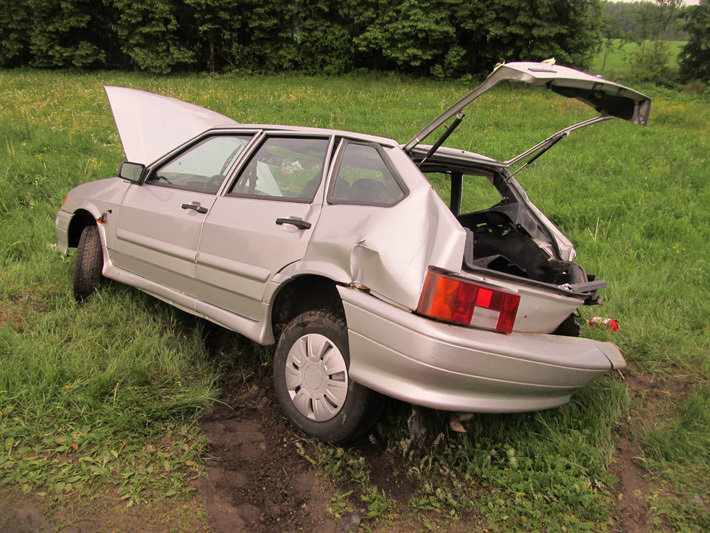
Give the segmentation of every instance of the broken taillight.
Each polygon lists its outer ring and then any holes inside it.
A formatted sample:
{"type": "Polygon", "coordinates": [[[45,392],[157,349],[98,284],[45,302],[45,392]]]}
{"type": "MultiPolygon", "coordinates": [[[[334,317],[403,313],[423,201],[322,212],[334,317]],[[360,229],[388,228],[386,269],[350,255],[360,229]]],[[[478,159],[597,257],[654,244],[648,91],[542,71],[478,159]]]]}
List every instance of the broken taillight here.
{"type": "Polygon", "coordinates": [[[429,271],[427,275],[417,309],[418,313],[440,320],[508,333],[512,332],[520,300],[520,295],[488,287],[459,278],[429,271]]]}

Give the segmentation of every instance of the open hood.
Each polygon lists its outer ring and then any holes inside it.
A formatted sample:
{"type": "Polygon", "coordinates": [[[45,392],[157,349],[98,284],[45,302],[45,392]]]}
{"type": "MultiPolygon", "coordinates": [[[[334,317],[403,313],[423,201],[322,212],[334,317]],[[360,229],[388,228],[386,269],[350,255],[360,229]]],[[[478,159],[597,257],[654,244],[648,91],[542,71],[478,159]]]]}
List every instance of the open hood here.
{"type": "Polygon", "coordinates": [[[121,140],[126,157],[129,161],[148,165],[195,136],[213,127],[239,124],[225,116],[207,109],[172,98],[130,88],[107,86],[105,88],[121,140]]]}
{"type": "MultiPolygon", "coordinates": [[[[563,96],[577,99],[593,108],[600,113],[599,117],[568,128],[553,136],[552,140],[566,134],[575,129],[610,118],[620,118],[641,125],[647,125],[652,99],[632,89],[589,74],[566,67],[545,63],[523,62],[499,64],[483,83],[439,116],[405,145],[404,150],[409,153],[435,130],[456,114],[458,122],[463,118],[462,110],[480,96],[502,81],[511,81],[546,87],[563,96]]],[[[550,143],[544,142],[511,161],[517,161],[550,143]]],[[[434,151],[456,126],[449,129],[435,146],[434,151]]]]}

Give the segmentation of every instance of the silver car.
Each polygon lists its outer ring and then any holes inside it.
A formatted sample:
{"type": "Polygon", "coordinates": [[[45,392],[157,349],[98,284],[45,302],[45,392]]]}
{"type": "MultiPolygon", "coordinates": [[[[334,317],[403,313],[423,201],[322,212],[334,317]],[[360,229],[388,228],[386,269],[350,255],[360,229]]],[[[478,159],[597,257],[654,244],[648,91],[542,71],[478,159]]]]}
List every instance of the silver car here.
{"type": "Polygon", "coordinates": [[[533,160],[575,129],[614,117],[646,125],[652,100],[636,91],[569,68],[543,63],[500,64],[487,80],[405,144],[382,137],[318,128],[238,123],[215,112],[174,99],[128,88],[105,87],[127,157],[116,177],[79,185],[69,193],[55,220],[60,252],[77,247],[73,290],[78,301],[89,297],[105,277],[136,287],[183,310],[212,321],[264,345],[276,344],[273,373],[276,393],[287,419],[306,433],[333,443],[362,435],[375,421],[385,395],[419,406],[456,413],[529,411],[561,406],[579,388],[608,371],[626,366],[619,349],[614,344],[579,338],[574,316],[580,306],[599,303],[598,290],[606,286],[576,263],[574,246],[530,201],[508,169],[533,160]],[[498,161],[475,153],[441,146],[463,118],[463,108],[502,80],[541,86],[594,107],[600,116],[561,131],[510,161],[498,161]],[[500,200],[470,213],[460,212],[464,183],[482,182],[497,190],[500,200]],[[435,173],[450,180],[451,200],[447,207],[424,175],[435,173]],[[432,146],[421,142],[444,124],[444,131],[432,146]]]}

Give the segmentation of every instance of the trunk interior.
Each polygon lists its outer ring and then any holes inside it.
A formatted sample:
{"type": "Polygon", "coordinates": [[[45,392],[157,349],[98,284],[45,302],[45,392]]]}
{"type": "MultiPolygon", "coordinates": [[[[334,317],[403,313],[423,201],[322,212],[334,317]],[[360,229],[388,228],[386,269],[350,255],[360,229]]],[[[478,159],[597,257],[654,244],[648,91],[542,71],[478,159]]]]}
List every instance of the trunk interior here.
{"type": "Polygon", "coordinates": [[[465,267],[470,270],[487,269],[532,281],[555,285],[586,283],[588,279],[582,267],[573,262],[551,259],[526,232],[512,223],[505,213],[491,209],[485,211],[462,215],[457,218],[467,231],[467,238],[465,258],[465,267]]]}

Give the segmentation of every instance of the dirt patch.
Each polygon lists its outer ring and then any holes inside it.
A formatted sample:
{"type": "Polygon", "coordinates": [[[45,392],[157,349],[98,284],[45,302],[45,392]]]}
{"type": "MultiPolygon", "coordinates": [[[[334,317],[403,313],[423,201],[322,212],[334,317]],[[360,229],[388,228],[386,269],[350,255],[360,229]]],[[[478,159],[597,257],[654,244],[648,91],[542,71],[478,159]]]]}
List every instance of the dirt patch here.
{"type": "MultiPolygon", "coordinates": [[[[346,480],[334,488],[297,450],[296,443],[300,443],[306,454],[315,454],[315,449],[284,418],[273,391],[271,365],[263,365],[254,354],[255,346],[224,330],[210,331],[208,347],[212,353],[227,353],[240,346],[243,353],[222,366],[222,392],[219,402],[203,416],[201,427],[211,442],[206,463],[207,476],[198,481],[198,497],[204,501],[209,517],[209,525],[216,533],[248,531],[254,533],[281,531],[307,531],[317,533],[352,531],[367,511],[361,507],[337,520],[328,510],[331,495],[354,491],[349,502],[357,508],[362,490],[354,481],[346,480]]],[[[402,503],[404,511],[416,488],[402,457],[389,453],[383,443],[365,436],[350,444],[355,454],[359,453],[371,475],[370,483],[386,493],[389,499],[402,503]]]]}
{"type": "Polygon", "coordinates": [[[674,406],[678,404],[677,397],[687,397],[695,390],[697,384],[682,377],[662,378],[639,372],[628,372],[625,376],[625,382],[629,390],[630,397],[634,403],[635,422],[642,428],[647,429],[655,427],[659,422],[658,417],[671,418],[675,415],[674,406]]]}
{"type": "Polygon", "coordinates": [[[615,520],[621,531],[628,533],[644,533],[648,531],[674,531],[669,524],[651,524],[652,513],[648,503],[650,496],[655,493],[666,493],[666,489],[659,484],[648,480],[647,472],[639,463],[643,454],[633,436],[634,426],[647,430],[655,427],[660,423],[659,418],[671,418],[674,414],[672,410],[679,396],[687,396],[693,392],[695,385],[681,378],[663,379],[639,372],[629,371],[624,375],[624,381],[628,388],[633,407],[633,419],[629,421],[629,427],[622,427],[615,439],[615,449],[612,463],[609,468],[609,473],[620,480],[611,491],[616,501],[617,509],[615,520]]]}
{"type": "Polygon", "coordinates": [[[628,437],[621,436],[616,439],[613,462],[609,469],[609,474],[617,477],[619,481],[615,486],[613,492],[617,505],[616,520],[622,531],[629,533],[645,533],[653,529],[649,523],[650,514],[647,499],[652,489],[651,484],[645,480],[644,476],[646,472],[636,461],[640,454],[638,447],[634,446],[628,437]]]}
{"type": "Polygon", "coordinates": [[[41,511],[42,507],[41,503],[29,496],[14,494],[6,490],[0,490],[0,531],[8,533],[31,533],[39,531],[44,531],[49,529],[49,523],[41,511]]]}
{"type": "Polygon", "coordinates": [[[17,491],[4,489],[0,491],[0,530],[4,533],[35,533],[61,531],[67,533],[82,533],[88,531],[95,533],[107,533],[116,531],[141,533],[145,531],[172,531],[207,532],[208,528],[202,518],[205,512],[201,504],[188,496],[183,496],[130,507],[113,491],[87,498],[69,497],[60,508],[55,508],[45,499],[37,496],[21,494],[17,491]]]}
{"type": "Polygon", "coordinates": [[[284,421],[271,386],[270,367],[262,366],[255,357],[239,357],[232,367],[224,369],[223,389],[220,401],[202,417],[201,427],[211,442],[206,463],[208,475],[198,481],[198,497],[204,501],[209,517],[209,526],[215,533],[248,531],[252,533],[283,531],[333,532],[337,523],[327,512],[329,497],[323,487],[322,480],[298,454],[294,443],[301,437],[284,421]]]}

